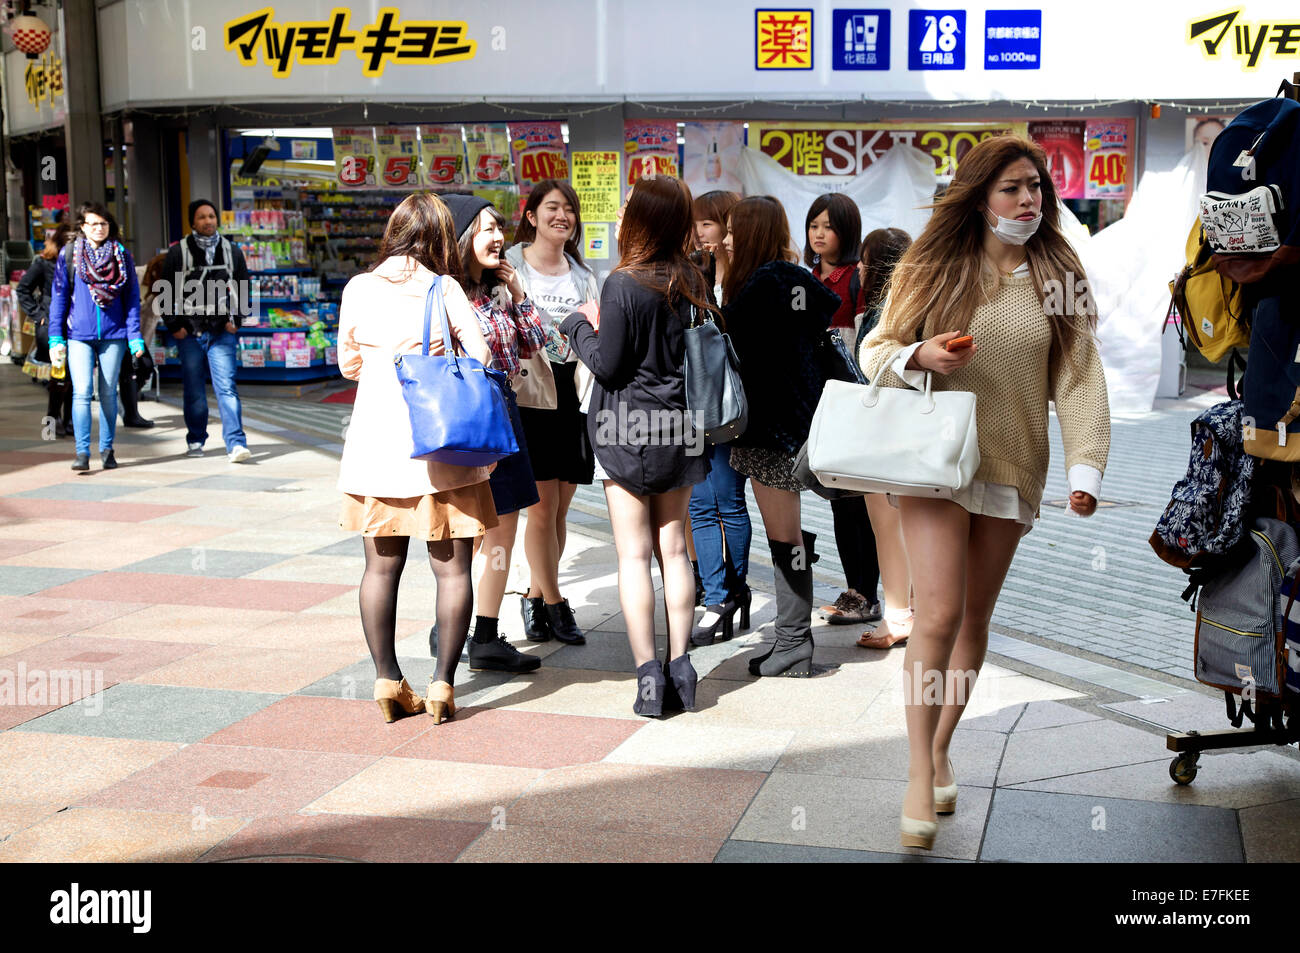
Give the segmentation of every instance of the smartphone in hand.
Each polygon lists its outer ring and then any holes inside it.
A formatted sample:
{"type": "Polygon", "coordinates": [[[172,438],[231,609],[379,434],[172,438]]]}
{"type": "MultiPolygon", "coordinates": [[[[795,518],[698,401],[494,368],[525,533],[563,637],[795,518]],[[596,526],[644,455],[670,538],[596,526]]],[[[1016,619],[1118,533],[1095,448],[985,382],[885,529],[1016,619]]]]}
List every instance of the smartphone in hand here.
{"type": "Polygon", "coordinates": [[[973,338],[970,334],[950,340],[946,343],[945,348],[948,352],[951,352],[971,347],[973,344],[973,338]]]}

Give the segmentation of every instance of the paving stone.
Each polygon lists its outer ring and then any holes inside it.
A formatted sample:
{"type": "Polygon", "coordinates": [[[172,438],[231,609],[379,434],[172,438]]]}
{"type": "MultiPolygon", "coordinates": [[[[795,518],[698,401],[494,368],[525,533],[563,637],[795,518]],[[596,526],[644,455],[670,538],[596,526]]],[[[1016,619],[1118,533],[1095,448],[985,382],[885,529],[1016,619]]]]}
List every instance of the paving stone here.
{"type": "Polygon", "coordinates": [[[16,566],[0,566],[0,595],[24,596],[50,589],[95,574],[93,570],[16,566]]]}
{"type": "Polygon", "coordinates": [[[995,793],[979,858],[983,861],[1052,862],[1066,858],[1078,862],[1111,863],[1238,863],[1245,859],[1234,811],[1183,804],[1160,804],[1111,798],[1042,793],[1001,788],[995,793]]]}
{"type": "Polygon", "coordinates": [[[207,577],[238,578],[294,557],[284,554],[215,549],[205,546],[197,546],[187,549],[179,549],[121,567],[119,571],[187,575],[207,577]]]}
{"type": "Polygon", "coordinates": [[[927,856],[923,850],[912,854],[874,851],[830,848],[732,840],[728,840],[714,859],[715,863],[957,863],[963,862],[951,858],[927,856]]]}

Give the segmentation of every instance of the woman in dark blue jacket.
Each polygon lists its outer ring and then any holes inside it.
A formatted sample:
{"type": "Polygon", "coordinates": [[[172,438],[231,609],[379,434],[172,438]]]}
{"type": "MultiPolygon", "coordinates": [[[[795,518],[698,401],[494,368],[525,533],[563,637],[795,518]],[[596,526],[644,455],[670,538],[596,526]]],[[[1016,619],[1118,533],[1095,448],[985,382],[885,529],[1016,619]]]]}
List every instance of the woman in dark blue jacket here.
{"type": "Polygon", "coordinates": [[[749,405],[747,429],[732,444],[731,465],[737,472],[749,476],[766,531],[774,565],[777,603],[776,643],[770,652],[749,662],[752,675],[812,675],[812,538],[801,531],[799,493],[803,488],[793,475],[794,455],[808,437],[811,421],[829,372],[828,353],[831,318],[840,305],[840,297],[797,263],[783,206],[771,196],[751,196],[731,208],[725,244],[731,259],[724,283],[724,317],[740,363],[741,375],[749,405]]]}
{"type": "Polygon", "coordinates": [[[75,471],[88,470],[94,368],[99,367],[99,448],[104,470],[117,467],[113,451],[117,409],[117,383],[127,347],[133,356],[144,353],[140,324],[140,295],[133,257],[118,239],[118,224],[101,203],[84,203],[79,210],[76,226],[80,234],[61,251],[55,271],[50,309],[50,343],[52,360],[65,354],[73,388],[73,418],[76,447],[75,471]]]}

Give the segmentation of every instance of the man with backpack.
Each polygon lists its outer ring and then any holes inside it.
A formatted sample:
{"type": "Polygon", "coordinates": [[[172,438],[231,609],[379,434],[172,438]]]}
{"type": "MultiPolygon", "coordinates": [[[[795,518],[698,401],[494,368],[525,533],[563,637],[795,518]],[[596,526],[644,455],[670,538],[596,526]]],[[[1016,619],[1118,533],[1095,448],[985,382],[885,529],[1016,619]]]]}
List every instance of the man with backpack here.
{"type": "Polygon", "coordinates": [[[251,456],[242,427],[242,411],[235,385],[238,328],[247,313],[249,272],[240,249],[218,233],[218,212],[212,202],[201,198],[189,204],[191,234],[169,249],[163,269],[164,281],[171,282],[170,294],[159,295],[161,316],[178,349],[183,375],[183,411],[187,429],[187,456],[201,457],[207,436],[208,411],[206,382],[209,371],[220,412],[224,442],[230,463],[245,463],[251,456]]]}

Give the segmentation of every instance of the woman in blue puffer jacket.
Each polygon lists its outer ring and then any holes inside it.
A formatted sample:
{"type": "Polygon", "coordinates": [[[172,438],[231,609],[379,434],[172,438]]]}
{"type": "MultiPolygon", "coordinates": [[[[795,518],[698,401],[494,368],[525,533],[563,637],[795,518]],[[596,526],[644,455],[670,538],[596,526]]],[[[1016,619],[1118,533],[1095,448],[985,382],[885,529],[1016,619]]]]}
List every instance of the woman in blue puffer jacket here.
{"type": "Polygon", "coordinates": [[[99,449],[104,469],[116,468],[113,447],[117,410],[116,386],[127,347],[134,357],[145,351],[140,326],[140,294],[133,257],[120,241],[117,222],[101,203],[85,203],[80,207],[76,223],[78,234],[60,253],[55,270],[49,317],[49,338],[52,361],[66,356],[73,387],[73,422],[77,455],[72,470],[88,471],[94,368],[99,366],[99,449]]]}

